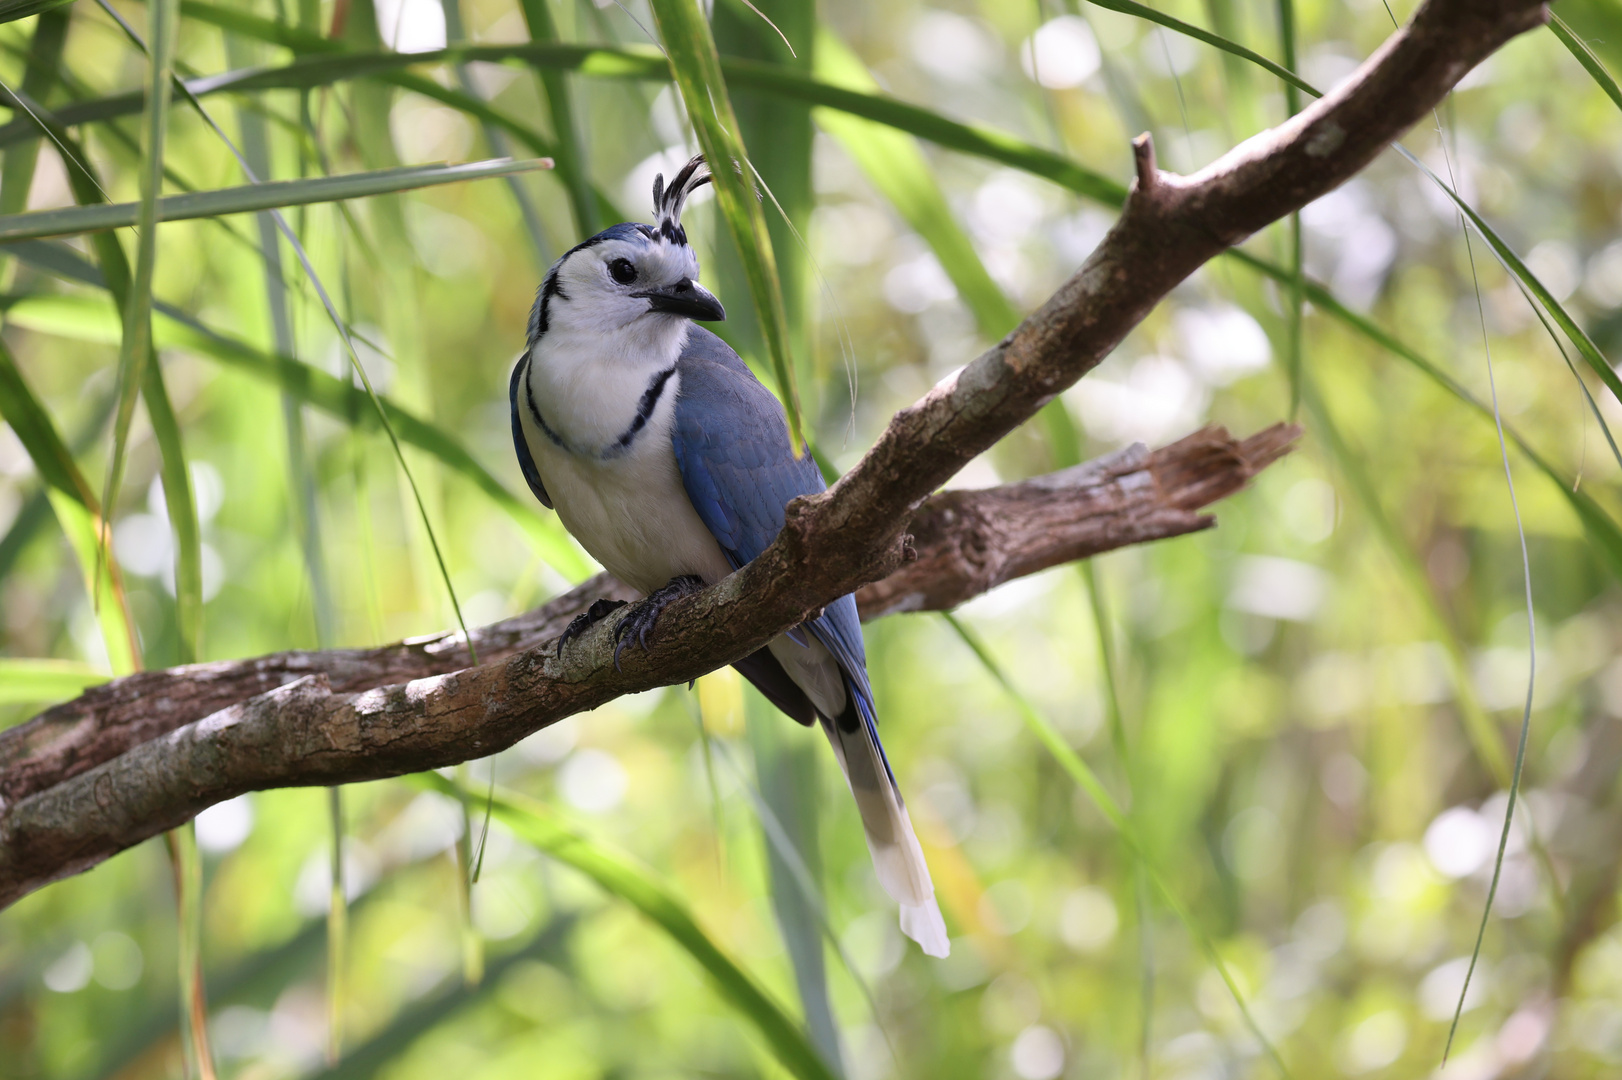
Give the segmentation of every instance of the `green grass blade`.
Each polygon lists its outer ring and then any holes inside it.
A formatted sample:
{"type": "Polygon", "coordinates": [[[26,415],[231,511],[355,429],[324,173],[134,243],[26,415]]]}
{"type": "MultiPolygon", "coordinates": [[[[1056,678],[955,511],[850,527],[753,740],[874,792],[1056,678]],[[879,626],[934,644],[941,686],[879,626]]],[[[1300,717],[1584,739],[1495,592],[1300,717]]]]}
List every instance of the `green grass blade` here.
{"type": "MultiPolygon", "coordinates": [[[[785,741],[775,710],[743,682],[743,713],[755,769],[747,780],[724,741],[712,739],[700,721],[707,766],[717,755],[742,781],[764,842],[769,900],[792,968],[802,1014],[814,1045],[834,1072],[843,1074],[839,1027],[829,995],[826,946],[844,956],[827,914],[821,882],[816,798],[818,769],[815,745],[785,741]]],[[[813,175],[814,126],[808,104],[736,89],[732,99],[759,183],[774,204],[766,222],[777,259],[793,356],[811,360],[815,336],[812,291],[819,283],[805,238],[816,202],[813,175]]],[[[812,70],[817,19],[814,0],[763,0],[753,9],[736,0],[714,7],[711,22],[717,46],[723,55],[786,65],[806,75],[812,70]]],[[[718,243],[713,262],[722,295],[742,296],[750,289],[733,246],[718,243]]],[[[764,356],[762,338],[747,311],[728,323],[744,355],[764,356]]],[[[868,995],[867,983],[851,969],[854,981],[868,995]]],[[[716,801],[718,830],[724,831],[716,801]]]]}
{"type": "Polygon", "coordinates": [[[1622,381],[1598,347],[1570,314],[1494,229],[1444,181],[1415,156],[1400,145],[1394,145],[1397,151],[1441,189],[1475,228],[1509,270],[1533,294],[1555,322],[1572,342],[1589,366],[1618,400],[1622,403],[1622,381]]]}
{"type": "Polygon", "coordinates": [[[943,147],[1021,169],[1077,193],[1114,206],[1124,204],[1127,187],[1064,156],[988,126],[958,122],[936,112],[881,93],[868,93],[809,78],[775,65],[730,59],[722,61],[729,85],[771,93],[872,120],[919,137],[943,147]]]}
{"type": "MultiPolygon", "coordinates": [[[[21,94],[34,101],[44,101],[58,80],[57,74],[65,47],[71,15],[69,11],[58,8],[43,13],[38,20],[28,53],[21,94]]],[[[0,215],[18,213],[25,209],[37,162],[39,142],[29,141],[6,151],[0,166],[0,215]]]]}
{"type": "MultiPolygon", "coordinates": [[[[765,94],[733,91],[733,104],[738,116],[740,134],[752,153],[751,166],[759,186],[773,203],[766,216],[781,285],[789,334],[789,353],[805,362],[813,359],[814,321],[811,315],[814,270],[805,238],[816,201],[812,178],[812,151],[814,132],[809,105],[765,94]]],[[[760,14],[733,0],[715,8],[711,25],[724,59],[741,58],[786,65],[802,74],[810,73],[816,20],[810,0],[765,0],[778,31],[770,30],[760,14]],[[793,35],[792,49],[778,33],[793,35]]],[[[735,249],[730,243],[716,245],[714,262],[716,277],[724,296],[744,296],[751,288],[735,249]]],[[[738,308],[729,318],[730,344],[747,358],[767,355],[751,309],[738,308]]]]}
{"type": "MultiPolygon", "coordinates": [[[[1394,143],[1394,148],[1442,189],[1489,244],[1497,256],[1541,304],[1576,347],[1589,366],[1618,400],[1622,402],[1622,380],[1589,336],[1481,215],[1403,146],[1394,143]]],[[[1099,4],[1159,23],[1256,63],[1288,81],[1287,93],[1297,88],[1316,97],[1322,93],[1261,57],[1224,39],[1168,18],[1127,0],[1108,0],[1099,4]]],[[[1612,99],[1622,106],[1622,91],[1595,54],[1556,16],[1552,17],[1551,29],[1612,99]]],[[[1280,0],[1281,18],[1292,0],[1280,0]]],[[[1295,289],[1295,275],[1282,282],[1295,289]]],[[[1287,50],[1293,49],[1293,42],[1286,41],[1287,50]]],[[[1292,329],[1292,341],[1298,333],[1292,329]]]]}
{"type": "Polygon", "coordinates": [[[166,834],[165,838],[173,872],[178,924],[178,976],[181,987],[180,1026],[186,1073],[189,1080],[214,1080],[215,1073],[208,1037],[206,1004],[203,997],[203,976],[201,959],[202,911],[202,875],[201,858],[197,846],[194,823],[188,822],[166,834]]]}
{"type": "Polygon", "coordinates": [[[1242,992],[1214,943],[1171,888],[1169,883],[1149,855],[1135,827],[1096,775],[1048,720],[1025,697],[1012,682],[986,646],[973,631],[948,611],[941,615],[954,630],[1013,702],[1027,727],[1090,799],[1132,851],[1161,893],[1165,901],[1194,938],[1224,982],[1252,1033],[1282,1075],[1288,1077],[1290,1073],[1276,1049],[1257,1023],[1242,992]]]}
{"type": "Polygon", "coordinates": [[[344,1005],[347,1000],[347,977],[349,909],[344,870],[343,845],[345,827],[342,788],[338,786],[327,787],[328,818],[332,842],[329,866],[329,904],[326,927],[325,984],[327,1003],[327,1025],[326,1056],[329,1064],[338,1061],[342,1053],[344,1026],[344,1005]]]}
{"type": "MultiPolygon", "coordinates": [[[[494,816],[521,839],[589,877],[610,894],[634,906],[702,967],[726,1001],[755,1027],[782,1066],[792,1075],[807,1080],[834,1080],[832,1075],[802,1030],[763,989],[705,933],[683,903],[661,882],[627,855],[567,827],[542,803],[498,789],[491,799],[494,816]]],[[[421,773],[409,778],[415,783],[475,805],[485,800],[485,793],[463,787],[436,773],[421,773]]]]}
{"type": "Polygon", "coordinates": [[[719,211],[737,250],[750,290],[756,317],[787,416],[790,437],[796,456],[802,453],[805,439],[789,344],[787,317],[773,247],[741,138],[739,123],[732,107],[716,45],[700,8],[689,0],[651,0],[656,23],[669,58],[669,68],[682,97],[699,142],[711,166],[719,211]]]}
{"type": "MultiPolygon", "coordinates": [[[[159,199],[156,214],[164,221],[196,219],[389,194],[444,184],[503,176],[551,167],[547,159],[495,160],[452,165],[433,165],[374,170],[337,176],[277,181],[170,196],[159,199]]],[[[137,224],[139,204],[125,203],[74,207],[0,217],[0,244],[22,239],[75,235],[137,224]]]]}
{"type": "MultiPolygon", "coordinates": [[[[447,588],[457,622],[466,637],[466,625],[435,534],[414,477],[405,459],[389,414],[377,397],[355,351],[348,328],[338,314],[297,237],[277,211],[277,223],[289,241],[345,345],[353,366],[378,416],[412,492],[441,576],[447,588]]],[[[122,269],[122,251],[111,234],[97,233],[95,241],[109,286],[117,297],[127,278],[127,270],[122,269]]],[[[91,201],[101,190],[83,157],[62,133],[55,140],[78,167],[69,171],[80,202],[91,201]]],[[[183,87],[183,91],[193,105],[236,156],[251,180],[258,180],[236,148],[212,120],[189,90],[183,87]]],[[[263,195],[254,196],[255,189],[267,186],[256,184],[234,190],[246,193],[263,204],[263,195]]],[[[477,664],[476,652],[469,641],[470,660],[477,664]]],[[[486,163],[506,169],[517,163],[486,163]]],[[[132,34],[136,45],[144,49],[145,43],[132,34]]],[[[273,205],[258,205],[254,209],[271,209],[273,205]]],[[[292,181],[299,184],[318,183],[322,181],[292,181]]],[[[320,180],[346,180],[341,177],[320,180]]],[[[541,161],[529,167],[547,164],[541,161]]],[[[399,173],[418,170],[394,170],[399,173]]]]}
{"type": "Polygon", "coordinates": [[[0,340],[0,414],[18,438],[45,484],[54,512],[80,564],[89,597],[110,597],[112,602],[94,607],[114,675],[127,674],[139,668],[139,646],[128,611],[116,561],[100,558],[101,519],[97,497],[81,473],[43,406],[27,385],[8,348],[0,340]]]}
{"type": "MultiPolygon", "coordinates": [[[[227,92],[312,88],[353,79],[383,78],[501,125],[541,154],[553,154],[555,147],[532,130],[466,96],[423,79],[409,84],[402,69],[417,65],[474,61],[519,62],[574,71],[595,78],[670,81],[670,67],[656,51],[571,45],[466,46],[434,52],[409,54],[353,52],[333,53],[332,42],[325,42],[324,55],[307,56],[283,67],[231,72],[186,82],[198,97],[227,92]]],[[[883,94],[865,93],[827,84],[780,65],[727,57],[719,61],[728,85],[822,106],[880,122],[951,149],[1015,167],[1106,204],[1119,207],[1125,200],[1125,185],[1061,155],[989,126],[958,122],[933,111],[883,94]]],[[[69,105],[55,111],[62,124],[69,126],[110,119],[140,111],[142,98],[137,92],[69,105]]],[[[291,36],[297,32],[270,33],[275,24],[210,8],[207,21],[266,40],[291,36]]],[[[0,147],[38,136],[38,130],[24,121],[0,125],[0,147]]],[[[208,6],[189,3],[182,8],[188,13],[208,6]]],[[[314,47],[300,38],[295,47],[314,47]]]]}
{"type": "Polygon", "coordinates": [[[36,471],[45,483],[85,506],[93,513],[99,512],[99,503],[46,411],[27,385],[8,348],[0,341],[0,415],[9,425],[28,453],[36,471]]]}
{"type": "Polygon", "coordinates": [[[0,5],[0,23],[9,22],[48,12],[69,4],[73,0],[4,0],[0,5]]]}
{"type": "MultiPolygon", "coordinates": [[[[116,511],[116,500],[121,485],[129,434],[151,351],[150,299],[156,255],[168,107],[178,17],[175,0],[151,0],[149,14],[153,48],[150,60],[139,203],[125,205],[130,222],[138,224],[135,268],[129,292],[120,299],[124,319],[118,361],[119,400],[115,421],[112,453],[104,481],[101,503],[106,509],[106,523],[116,511]]],[[[80,207],[75,210],[94,214],[103,208],[80,207]]],[[[110,534],[104,530],[103,547],[110,545],[110,534]]],[[[12,215],[13,220],[34,215],[12,215]]]]}
{"type": "MultiPolygon", "coordinates": [[[[579,237],[583,239],[595,234],[600,228],[597,197],[589,181],[587,154],[566,74],[555,66],[537,65],[536,71],[542,86],[558,149],[559,173],[564,182],[579,237]]],[[[518,0],[531,40],[540,43],[557,42],[558,36],[547,0],[518,0]]]]}
{"type": "Polygon", "coordinates": [[[80,661],[44,659],[23,659],[0,657],[0,705],[35,703],[50,704],[74,698],[88,688],[108,681],[109,676],[80,661]]]}
{"type": "MultiPolygon", "coordinates": [[[[149,79],[138,205],[135,267],[122,296],[118,286],[125,272],[103,264],[124,316],[118,369],[120,390],[112,456],[105,479],[103,549],[110,560],[111,535],[104,525],[116,508],[136,396],[143,396],[160,450],[167,508],[176,543],[176,614],[181,662],[195,661],[201,618],[200,533],[178,426],[164,384],[152,337],[152,285],[155,271],[169,99],[178,26],[178,0],[149,0],[149,79]]],[[[165,836],[174,870],[178,924],[178,972],[186,1075],[193,1080],[213,1080],[215,1073],[209,1044],[201,959],[201,865],[193,824],[189,822],[165,836]]],[[[115,237],[104,237],[103,250],[124,257],[115,237]]]]}
{"type": "Polygon", "coordinates": [[[1619,447],[1606,419],[1600,410],[1597,402],[1570,357],[1554,328],[1524,285],[1517,280],[1516,284],[1527,304],[1546,332],[1582,393],[1584,400],[1601,431],[1618,465],[1622,468],[1622,447],[1619,447]]]}
{"type": "MultiPolygon", "coordinates": [[[[284,385],[280,394],[293,528],[297,532],[313,608],[317,647],[329,648],[335,640],[336,615],[324,556],[317,482],[308,459],[302,401],[284,385]]],[[[344,1034],[349,913],[343,866],[344,822],[342,787],[327,788],[328,823],[331,839],[325,965],[326,1015],[326,1055],[329,1065],[341,1057],[344,1034]]],[[[277,355],[296,357],[297,351],[283,272],[277,214],[266,212],[256,215],[268,313],[277,355]]],[[[264,115],[255,108],[238,107],[242,162],[253,179],[272,176],[268,130],[264,115]]],[[[225,45],[232,63],[240,67],[255,46],[241,36],[227,35],[225,45]]],[[[205,112],[196,98],[186,95],[198,112],[205,112]]]]}
{"type": "MultiPolygon", "coordinates": [[[[1518,538],[1523,574],[1524,598],[1529,650],[1529,662],[1525,700],[1513,770],[1506,802],[1505,816],[1488,891],[1472,952],[1451,1021],[1441,1060],[1445,1067],[1453,1045],[1482,947],[1488,921],[1499,884],[1524,768],[1536,682],[1537,640],[1532,575],[1526,535],[1507,448],[1492,362],[1490,340],[1471,241],[1467,228],[1463,232],[1470,266],[1486,364],[1493,416],[1502,465],[1518,538]]],[[[1558,889],[1559,878],[1546,854],[1543,860],[1552,884],[1558,889]]]]}
{"type": "MultiPolygon", "coordinates": [[[[1114,626],[1110,617],[1096,558],[1088,558],[1079,563],[1079,569],[1087,589],[1094,630],[1098,643],[1098,660],[1105,691],[1105,710],[1112,745],[1134,808],[1140,805],[1141,792],[1125,730],[1125,718],[1115,646],[1114,626]]],[[[1152,1075],[1152,1031],[1154,996],[1153,940],[1146,869],[1134,850],[1127,846],[1133,863],[1132,888],[1134,907],[1138,917],[1140,1020],[1139,1054],[1142,1074],[1146,1079],[1152,1075]]]]}
{"type": "Polygon", "coordinates": [[[1249,61],[1270,72],[1290,86],[1304,91],[1316,97],[1321,94],[1293,72],[1293,64],[1289,60],[1282,66],[1251,50],[1228,39],[1131,0],[1085,0],[1095,6],[1141,18],[1249,61]]]}
{"type": "MultiPolygon", "coordinates": [[[[505,181],[528,231],[540,265],[545,267],[551,260],[552,248],[534,202],[518,177],[510,175],[505,181]]],[[[441,7],[444,13],[448,44],[461,44],[466,36],[462,18],[460,0],[441,0],[441,7]]],[[[480,118],[486,142],[494,157],[510,156],[506,132],[489,120],[480,118]]],[[[456,64],[455,69],[462,89],[471,98],[482,101],[469,64],[456,64]]],[[[576,167],[573,147],[565,147],[555,154],[560,172],[569,175],[576,167]]]]}
{"type": "MultiPolygon", "coordinates": [[[[47,497],[79,565],[114,675],[125,675],[142,667],[140,643],[128,607],[119,568],[104,540],[110,533],[99,502],[59,435],[49,415],[28,387],[8,350],[0,341],[0,413],[10,423],[47,485],[47,497]],[[111,603],[100,603],[101,597],[110,597],[111,603]]],[[[63,130],[51,133],[63,157],[75,199],[94,202],[102,192],[77,146],[63,130]]],[[[128,273],[121,248],[110,234],[100,234],[95,245],[113,272],[123,273],[119,280],[127,285],[128,273]]],[[[113,312],[104,307],[99,310],[113,318],[112,342],[122,332],[113,312]]],[[[117,388],[107,407],[110,413],[118,399],[117,388]]],[[[37,115],[30,119],[44,127],[37,115]]]]}
{"type": "MultiPolygon", "coordinates": [[[[977,322],[983,336],[995,342],[1016,326],[1021,315],[987,271],[973,245],[950,208],[927,159],[912,136],[878,122],[823,108],[816,111],[817,123],[845,148],[869,180],[929,245],[977,322]]],[[[871,94],[878,86],[858,56],[830,30],[823,28],[817,37],[815,53],[816,75],[823,83],[871,94]]]]}
{"type": "Polygon", "coordinates": [[[102,519],[76,498],[53,486],[47,489],[47,495],[59,524],[78,562],[108,656],[109,667],[115,676],[126,675],[141,669],[141,651],[117,563],[109,558],[102,558],[102,519]],[[103,598],[99,605],[93,604],[96,597],[103,598]]]}
{"type": "MultiPolygon", "coordinates": [[[[758,783],[749,783],[723,743],[720,748],[754,806],[765,839],[771,904],[789,956],[809,1033],[823,1058],[836,1073],[842,1073],[838,1028],[828,993],[824,940],[840,949],[822,899],[818,833],[818,748],[807,741],[790,742],[784,738],[780,715],[751,687],[744,690],[745,723],[758,783]]],[[[852,965],[849,972],[865,992],[868,987],[852,965]]]]}
{"type": "MultiPolygon", "coordinates": [[[[336,616],[324,559],[316,481],[309,466],[301,402],[285,387],[281,394],[282,423],[287,449],[287,472],[292,524],[298,538],[313,603],[317,647],[326,648],[333,644],[336,616]]],[[[267,310],[277,355],[297,357],[276,218],[270,211],[256,215],[267,310]]],[[[254,176],[262,178],[272,175],[269,136],[264,116],[255,109],[237,108],[242,157],[254,176]]],[[[227,55],[237,63],[251,57],[253,45],[237,37],[226,38],[227,55]]]]}
{"type": "Polygon", "coordinates": [[[1559,15],[1551,12],[1548,25],[1550,30],[1567,48],[1583,68],[1588,71],[1598,85],[1617,106],[1622,110],[1622,89],[1597,55],[1571,28],[1559,15]]]}
{"type": "MultiPolygon", "coordinates": [[[[457,881],[456,886],[459,936],[461,948],[463,981],[466,986],[476,986],[483,980],[485,959],[482,937],[474,924],[472,889],[474,877],[472,843],[473,824],[469,800],[460,800],[461,828],[452,849],[457,881]]],[[[458,787],[464,787],[468,778],[468,763],[463,762],[456,769],[458,787]]]]}
{"type": "Polygon", "coordinates": [[[1303,404],[1313,419],[1313,430],[1318,433],[1414,598],[1419,601],[1428,622],[1445,646],[1449,671],[1466,733],[1478,757],[1500,785],[1508,785],[1511,776],[1509,762],[1493,723],[1475,694],[1465,646],[1444,610],[1419,559],[1380,501],[1377,485],[1363,466],[1363,459],[1352,450],[1306,372],[1302,381],[1303,404]]]}
{"type": "MultiPolygon", "coordinates": [[[[1304,255],[1301,211],[1294,211],[1290,216],[1287,233],[1289,248],[1288,267],[1290,278],[1287,300],[1286,364],[1290,388],[1290,415],[1293,421],[1300,409],[1304,330],[1303,263],[1304,255]]],[[[1277,0],[1278,21],[1285,68],[1292,73],[1296,68],[1296,21],[1294,0],[1277,0]]],[[[1292,117],[1300,111],[1300,88],[1292,78],[1285,85],[1286,109],[1292,117]]]]}
{"type": "MultiPolygon", "coordinates": [[[[123,247],[111,234],[96,235],[93,245],[102,264],[103,275],[117,310],[124,314],[117,339],[120,349],[120,373],[129,347],[142,350],[140,394],[147,399],[148,414],[159,448],[167,511],[175,540],[176,620],[179,662],[195,661],[201,630],[201,540],[190,479],[179,428],[171,407],[152,338],[150,285],[153,266],[147,266],[144,302],[136,283],[140,268],[132,275],[123,247]]],[[[98,203],[105,192],[88,160],[64,132],[54,139],[67,165],[76,200],[82,203],[98,203]]],[[[155,245],[156,225],[143,229],[137,251],[155,265],[155,251],[147,248],[148,241],[155,245]]],[[[98,563],[108,557],[109,521],[103,520],[98,563]]],[[[141,160],[149,181],[158,182],[150,153],[141,160]]],[[[126,402],[125,387],[120,383],[117,399],[120,410],[126,402]]],[[[114,484],[116,470],[110,467],[106,480],[109,490],[114,484]]],[[[115,429],[115,466],[119,458],[117,433],[115,429]]],[[[148,142],[161,141],[161,135],[148,134],[148,142]]],[[[145,196],[138,212],[148,213],[145,196]]],[[[99,568],[92,581],[99,588],[99,568]]],[[[161,172],[161,147],[156,168],[161,172]]],[[[98,607],[100,593],[91,594],[98,607]]],[[[165,32],[173,36],[173,25],[165,32]]]]}
{"type": "Polygon", "coordinates": [[[176,607],[180,664],[194,663],[199,657],[202,627],[201,536],[194,491],[184,451],[180,427],[168,394],[155,348],[149,343],[150,353],[143,378],[142,394],[160,453],[160,469],[167,513],[175,541],[176,607]]]}
{"type": "MultiPolygon", "coordinates": [[[[815,111],[817,123],[843,146],[873,184],[929,246],[976,321],[983,338],[998,341],[1020,322],[1021,313],[986,269],[972,242],[958,223],[915,136],[885,124],[826,107],[815,111]]],[[[874,96],[878,85],[858,56],[831,31],[824,27],[816,37],[815,70],[820,83],[874,96]]],[[[1060,465],[1079,463],[1082,442],[1063,403],[1055,398],[1039,414],[1060,465]]]]}

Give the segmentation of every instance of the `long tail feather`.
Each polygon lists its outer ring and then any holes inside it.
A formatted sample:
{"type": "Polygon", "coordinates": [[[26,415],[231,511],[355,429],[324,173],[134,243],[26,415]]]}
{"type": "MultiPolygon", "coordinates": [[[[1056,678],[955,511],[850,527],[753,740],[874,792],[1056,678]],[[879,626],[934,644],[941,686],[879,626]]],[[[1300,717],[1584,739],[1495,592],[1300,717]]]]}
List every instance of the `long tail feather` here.
{"type": "Polygon", "coordinates": [[[948,956],[949,942],[925,859],[880,743],[872,716],[859,695],[851,694],[852,704],[838,722],[822,719],[822,726],[840,763],[858,807],[876,874],[885,891],[899,904],[902,931],[932,957],[948,956]]]}

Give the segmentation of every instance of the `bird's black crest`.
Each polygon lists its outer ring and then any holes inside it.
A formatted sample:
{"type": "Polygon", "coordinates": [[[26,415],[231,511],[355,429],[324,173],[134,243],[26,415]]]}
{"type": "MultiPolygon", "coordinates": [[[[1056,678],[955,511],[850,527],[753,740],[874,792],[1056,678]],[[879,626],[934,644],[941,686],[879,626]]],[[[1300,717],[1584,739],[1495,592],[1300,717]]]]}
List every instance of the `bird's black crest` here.
{"type": "Polygon", "coordinates": [[[666,187],[662,173],[656,176],[653,186],[653,199],[657,231],[670,243],[685,245],[689,241],[679,220],[686,201],[692,192],[713,180],[702,155],[697,155],[687,162],[666,187]]]}

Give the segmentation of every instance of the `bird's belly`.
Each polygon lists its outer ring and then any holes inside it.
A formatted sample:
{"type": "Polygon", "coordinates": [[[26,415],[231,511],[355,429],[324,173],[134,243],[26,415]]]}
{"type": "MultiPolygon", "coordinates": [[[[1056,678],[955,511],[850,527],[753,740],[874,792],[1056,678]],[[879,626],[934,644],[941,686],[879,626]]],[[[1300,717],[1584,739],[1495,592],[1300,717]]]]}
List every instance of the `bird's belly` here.
{"type": "Polygon", "coordinates": [[[565,527],[612,575],[645,594],[665,585],[673,576],[696,575],[709,584],[726,576],[731,569],[725,555],[692,506],[681,483],[673,453],[665,447],[662,461],[655,445],[610,462],[584,461],[560,452],[548,452],[540,467],[556,510],[565,527]]]}

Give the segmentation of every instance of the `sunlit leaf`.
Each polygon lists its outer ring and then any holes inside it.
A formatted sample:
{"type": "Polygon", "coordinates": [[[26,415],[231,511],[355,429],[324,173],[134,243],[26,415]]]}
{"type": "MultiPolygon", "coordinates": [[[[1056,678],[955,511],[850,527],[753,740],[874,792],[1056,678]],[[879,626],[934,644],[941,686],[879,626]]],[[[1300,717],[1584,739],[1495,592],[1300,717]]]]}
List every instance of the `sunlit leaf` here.
{"type": "Polygon", "coordinates": [[[107,681],[110,676],[81,661],[0,657],[0,704],[53,703],[76,697],[86,689],[107,681]]]}

